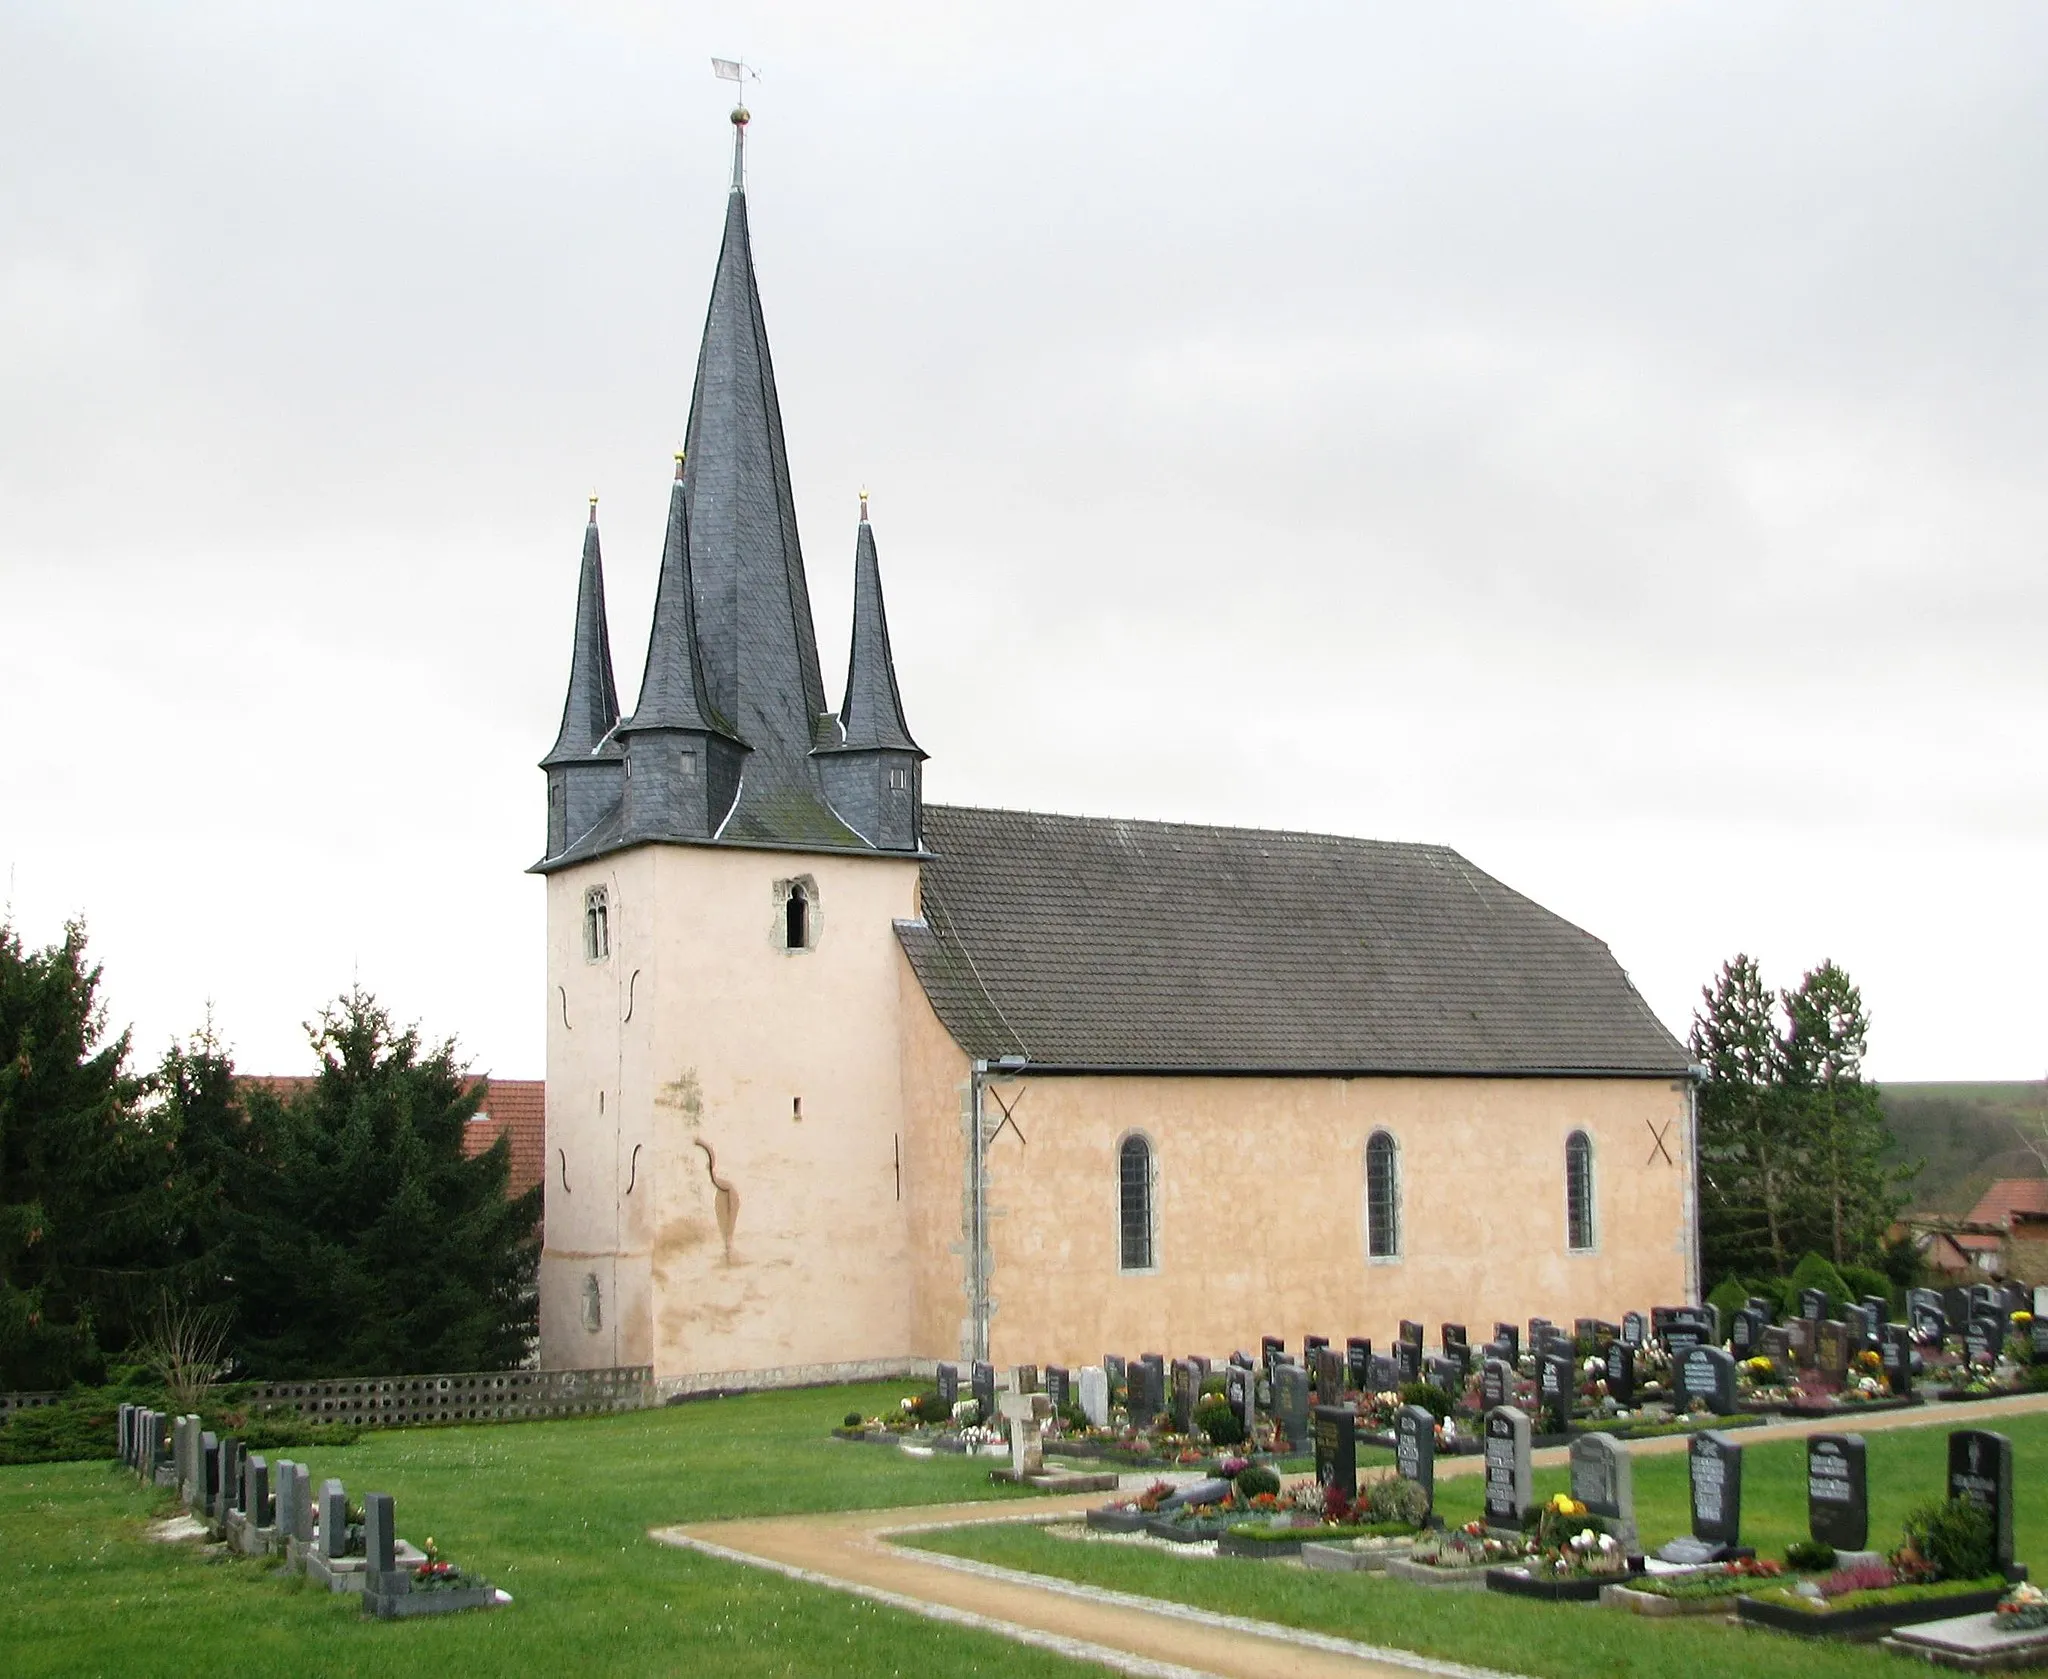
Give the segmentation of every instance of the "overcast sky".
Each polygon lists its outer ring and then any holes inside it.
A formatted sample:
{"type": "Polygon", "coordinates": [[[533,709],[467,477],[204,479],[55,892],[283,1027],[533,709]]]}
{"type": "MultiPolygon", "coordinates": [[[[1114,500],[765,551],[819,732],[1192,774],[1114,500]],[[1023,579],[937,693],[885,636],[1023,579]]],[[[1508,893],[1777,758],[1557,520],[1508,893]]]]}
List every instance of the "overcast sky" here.
{"type": "Polygon", "coordinates": [[[304,1068],[303,1022],[353,978],[504,1076],[543,1072],[542,755],[559,721],[586,495],[599,491],[616,663],[630,705],[722,216],[731,134],[710,54],[755,60],[749,200],[829,694],[842,684],[857,490],[870,487],[903,694],[936,801],[1291,827],[1441,843],[1605,939],[1675,1033],[1721,960],[1747,949],[1781,985],[1832,956],[1863,985],[1880,1077],[2041,1077],[2048,1064],[2048,333],[2048,12],[2035,5],[1129,7],[101,4],[0,6],[0,855],[17,930],[38,943],[85,915],[113,1014],[149,1058],[211,1011],[245,1070],[304,1068]]]}

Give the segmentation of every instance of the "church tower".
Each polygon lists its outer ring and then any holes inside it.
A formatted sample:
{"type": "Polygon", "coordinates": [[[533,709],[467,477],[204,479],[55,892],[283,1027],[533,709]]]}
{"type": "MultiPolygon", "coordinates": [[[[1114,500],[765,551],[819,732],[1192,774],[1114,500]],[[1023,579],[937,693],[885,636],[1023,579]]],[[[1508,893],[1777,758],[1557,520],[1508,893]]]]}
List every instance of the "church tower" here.
{"type": "Polygon", "coordinates": [[[652,1364],[664,1390],[846,1374],[911,1352],[911,1268],[902,1171],[898,921],[917,915],[924,755],[908,730],[891,654],[877,553],[864,493],[855,549],[855,601],[844,705],[827,711],[776,385],[754,265],[744,170],[747,112],[736,109],[732,182],[681,454],[677,454],[644,670],[632,713],[622,718],[613,684],[594,511],[585,542],[568,701],[547,771],[548,984],[546,1243],[541,1269],[542,1358],[549,1368],[652,1364]]]}

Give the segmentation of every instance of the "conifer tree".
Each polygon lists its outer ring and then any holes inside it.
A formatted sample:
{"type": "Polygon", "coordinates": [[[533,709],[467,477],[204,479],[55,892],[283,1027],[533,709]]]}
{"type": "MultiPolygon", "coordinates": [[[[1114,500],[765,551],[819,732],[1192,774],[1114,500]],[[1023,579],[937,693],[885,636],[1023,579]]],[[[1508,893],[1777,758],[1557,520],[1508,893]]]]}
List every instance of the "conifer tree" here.
{"type": "Polygon", "coordinates": [[[1774,1000],[1753,958],[1738,953],[1704,991],[1691,1031],[1691,1054],[1708,1072],[1698,1098],[1702,1259],[1710,1275],[1783,1274],[1794,1252],[1789,1233],[1796,1180],[1798,1139],[1786,1127],[1783,1047],[1774,1012],[1774,1000]]]}
{"type": "Polygon", "coordinates": [[[309,1086],[285,1100],[257,1086],[246,1091],[251,1147],[232,1201],[232,1287],[237,1309],[234,1349],[251,1374],[273,1378],[500,1369],[521,1361],[536,1331],[537,1189],[508,1202],[509,1146],[503,1139],[472,1160],[463,1153],[464,1128],[483,1095],[457,1060],[452,1042],[425,1046],[416,1027],[399,1029],[370,995],[356,991],[338,1000],[308,1029],[322,1067],[309,1086]]]}

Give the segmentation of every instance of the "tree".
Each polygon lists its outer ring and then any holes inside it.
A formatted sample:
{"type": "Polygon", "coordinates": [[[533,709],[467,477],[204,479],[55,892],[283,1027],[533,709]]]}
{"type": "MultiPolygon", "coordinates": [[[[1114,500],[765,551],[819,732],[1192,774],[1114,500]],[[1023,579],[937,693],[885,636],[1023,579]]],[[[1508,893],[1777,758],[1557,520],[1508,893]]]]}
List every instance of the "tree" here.
{"type": "Polygon", "coordinates": [[[239,1307],[234,1349],[251,1374],[274,1379],[507,1368],[522,1360],[535,1333],[538,1189],[508,1202],[509,1146],[504,1139],[472,1160],[463,1153],[464,1128],[483,1092],[457,1061],[453,1041],[423,1046],[417,1027],[397,1028],[372,997],[358,990],[341,998],[307,1029],[322,1065],[316,1080],[288,1101],[260,1088],[246,1092],[251,1145],[231,1202],[231,1284],[239,1307]]]}
{"type": "Polygon", "coordinates": [[[1708,1073],[1699,1093],[1698,1116],[1703,1263],[1713,1275],[1760,1272],[1782,1276],[1794,1250],[1788,1238],[1798,1142],[1784,1127],[1784,1048],[1774,1015],[1773,1000],[1754,959],[1740,953],[1726,963],[1713,983],[1702,989],[1703,1007],[1695,1015],[1690,1037],[1692,1056],[1708,1073]]]}
{"type": "Polygon", "coordinates": [[[131,1280],[125,1252],[159,1161],[156,1140],[138,1113],[139,1083],[128,1071],[129,1036],[109,1036],[98,992],[102,970],[87,960],[85,927],[73,921],[58,944],[27,951],[12,923],[0,923],[0,1388],[52,1388],[93,1372],[100,1360],[99,1321],[121,1315],[123,1285],[131,1280]]]}

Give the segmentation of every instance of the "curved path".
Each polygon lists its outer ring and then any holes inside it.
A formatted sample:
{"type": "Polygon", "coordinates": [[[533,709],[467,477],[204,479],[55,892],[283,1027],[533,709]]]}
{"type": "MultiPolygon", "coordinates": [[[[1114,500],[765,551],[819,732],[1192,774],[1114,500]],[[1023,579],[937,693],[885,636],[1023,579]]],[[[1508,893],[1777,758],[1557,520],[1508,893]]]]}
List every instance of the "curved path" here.
{"type": "MultiPolygon", "coordinates": [[[[1093,1494],[1002,1506],[998,1515],[987,1502],[706,1523],[653,1530],[657,1541],[853,1593],[928,1617],[977,1628],[1148,1679],[1411,1679],[1418,1673],[1457,1679],[1504,1679],[1485,1670],[1295,1629],[896,1546],[891,1537],[925,1529],[992,1522],[1046,1521],[1080,1514],[1102,1499],[1093,1494]]],[[[1995,1426],[1997,1419],[2048,1409],[2048,1395],[1925,1406],[1855,1419],[1857,1432],[1919,1427],[1995,1426]]],[[[1744,1442],[1794,1438],[1842,1427],[1838,1419],[1808,1419],[1741,1430],[1744,1442]]],[[[1632,1455],[1662,1455],[1686,1450],[1686,1435],[1632,1443],[1632,1455]]],[[[1441,1459],[1436,1473],[1444,1479],[1481,1472],[1481,1456],[1441,1459]]],[[[1534,1453],[1539,1467],[1566,1463],[1567,1447],[1534,1453]]]]}

